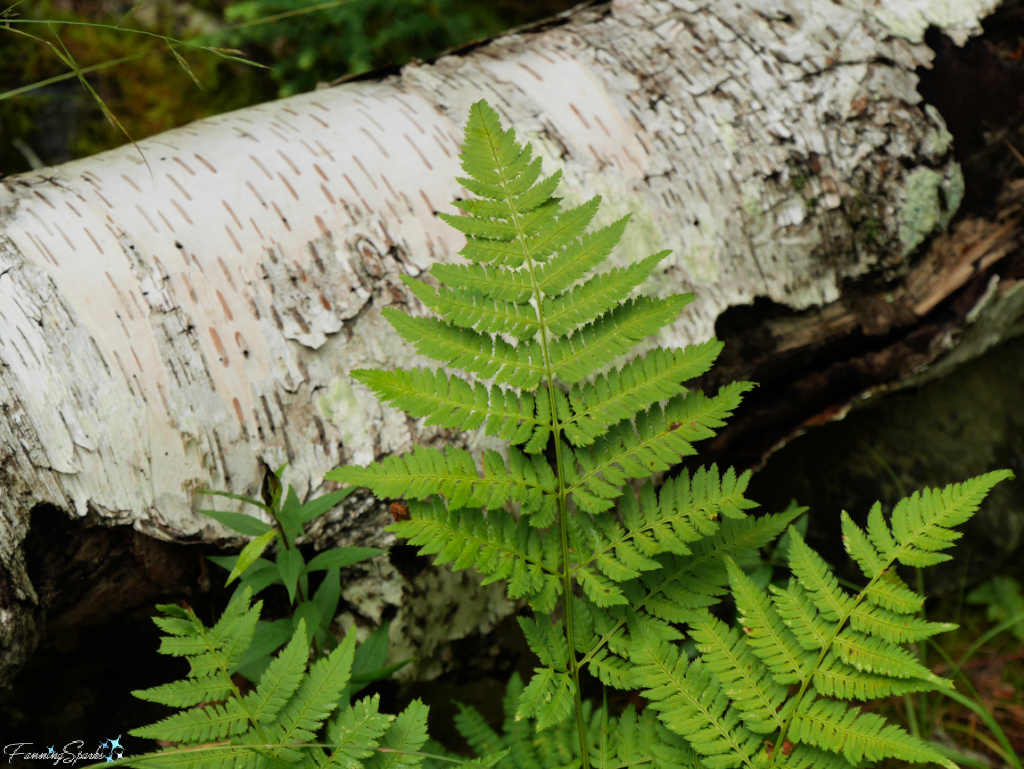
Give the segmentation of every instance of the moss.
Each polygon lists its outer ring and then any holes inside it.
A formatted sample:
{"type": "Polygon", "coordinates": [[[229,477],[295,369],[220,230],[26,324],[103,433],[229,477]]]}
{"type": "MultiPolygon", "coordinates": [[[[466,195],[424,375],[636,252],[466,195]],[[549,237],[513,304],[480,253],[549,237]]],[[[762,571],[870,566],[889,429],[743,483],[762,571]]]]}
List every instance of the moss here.
{"type": "Polygon", "coordinates": [[[871,217],[864,220],[858,229],[859,233],[864,240],[877,244],[881,242],[881,223],[877,218],[871,217]]]}

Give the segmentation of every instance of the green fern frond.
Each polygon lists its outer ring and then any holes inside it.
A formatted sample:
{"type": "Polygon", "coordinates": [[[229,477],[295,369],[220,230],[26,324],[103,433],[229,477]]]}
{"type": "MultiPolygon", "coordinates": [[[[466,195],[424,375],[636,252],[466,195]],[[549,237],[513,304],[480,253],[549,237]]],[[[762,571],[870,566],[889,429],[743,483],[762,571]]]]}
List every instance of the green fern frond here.
{"type": "Polygon", "coordinates": [[[666,482],[657,498],[650,483],[642,489],[639,501],[632,495],[625,496],[620,507],[624,525],[613,519],[603,517],[591,523],[573,521],[570,526],[587,526],[586,541],[573,548],[578,562],[572,569],[573,576],[582,584],[590,576],[586,571],[596,569],[611,580],[619,583],[635,578],[645,571],[662,569],[662,562],[649,557],[661,553],[685,554],[690,552],[687,544],[717,531],[716,520],[720,512],[731,517],[743,517],[743,510],[757,506],[742,496],[749,479],[749,473],[737,478],[731,468],[721,480],[716,467],[699,468],[692,478],[684,471],[677,477],[666,482]]]}
{"type": "Polygon", "coordinates": [[[786,689],[772,679],[767,670],[752,653],[738,629],[729,627],[713,616],[707,615],[703,620],[692,625],[691,635],[702,655],[703,662],[717,677],[734,706],[742,711],[744,723],[753,731],[766,734],[782,728],[784,724],[779,712],[786,698],[786,689]]]}
{"type": "MultiPolygon", "coordinates": [[[[928,745],[845,702],[948,687],[902,646],[951,627],[919,617],[922,599],[897,576],[896,567],[937,564],[960,535],[955,530],[1007,473],[995,473],[942,490],[921,492],[898,504],[888,522],[876,504],[863,529],[843,514],[844,546],[866,576],[860,592],[844,589],[829,566],[791,527],[787,555],[792,577],[786,587],[761,588],[744,572],[802,511],[753,518],[745,494],[749,476],[705,467],[632,492],[627,482],[672,469],[721,428],[752,384],[729,383],[711,397],[684,384],[707,371],[722,349],[716,340],[682,350],[657,350],[622,364],[639,342],[673,323],[691,295],[654,298],[632,295],[653,274],[665,253],[603,272],[598,271],[622,235],[627,218],[589,232],[600,198],[565,208],[556,195],[560,174],[543,176],[542,161],[482,101],[471,108],[461,160],[471,200],[457,201],[458,214],[440,217],[466,236],[465,265],[435,265],[438,288],[406,280],[421,303],[440,317],[415,317],[387,308],[384,316],[419,353],[467,375],[466,382],[439,371],[357,372],[357,377],[384,399],[435,426],[483,430],[513,443],[506,455],[420,448],[363,468],[339,468],[328,479],[368,487],[380,497],[410,499],[410,517],[390,530],[457,569],[475,567],[487,582],[505,579],[510,597],[528,600],[537,617],[521,625],[540,662],[529,684],[510,683],[503,733],[465,709],[459,719],[472,745],[503,767],[539,769],[652,765],[710,769],[847,769],[887,757],[919,762],[942,758],[928,745]],[[651,704],[641,715],[628,711],[618,720],[581,702],[580,669],[617,688],[641,688],[651,704]],[[740,624],[732,629],[708,611],[731,593],[740,624]],[[699,656],[691,661],[680,648],[687,631],[699,656]]],[[[199,693],[182,690],[166,695],[187,699],[199,693]]]]}
{"type": "Polygon", "coordinates": [[[660,718],[672,731],[686,738],[693,750],[702,756],[702,765],[710,769],[733,769],[740,766],[755,769],[754,757],[761,746],[762,738],[742,724],[739,710],[734,706],[711,670],[699,660],[689,661],[676,647],[645,634],[634,635],[630,656],[635,666],[633,680],[651,702],[650,707],[658,712],[660,718]]]}
{"type": "Polygon", "coordinates": [[[442,284],[460,286],[477,292],[486,297],[498,300],[520,303],[526,302],[533,294],[534,289],[529,272],[521,270],[517,271],[488,264],[436,264],[431,269],[431,274],[442,284]]]}
{"type": "Polygon", "coordinates": [[[373,755],[375,746],[379,745],[382,737],[394,721],[394,716],[379,713],[379,694],[358,701],[349,708],[340,711],[329,723],[327,733],[328,741],[335,746],[334,761],[344,767],[357,763],[373,755]]]}
{"type": "Polygon", "coordinates": [[[814,660],[805,654],[797,638],[775,610],[767,595],[733,562],[729,561],[727,565],[730,583],[739,616],[739,620],[753,653],[758,656],[773,674],[777,683],[784,685],[801,682],[807,677],[814,660]]]}
{"type": "Polygon", "coordinates": [[[659,348],[633,360],[620,369],[614,369],[597,377],[593,382],[574,386],[567,397],[574,414],[563,426],[570,441],[577,446],[589,445],[611,425],[633,416],[656,402],[685,392],[684,382],[706,372],[721,352],[722,346],[716,339],[703,344],[676,350],[659,348]]]}
{"type": "Polygon", "coordinates": [[[382,750],[376,752],[363,762],[364,769],[398,769],[402,767],[414,767],[421,763],[423,757],[410,754],[420,750],[427,739],[427,707],[418,699],[412,702],[391,724],[380,743],[382,750]]]}
{"type": "Polygon", "coordinates": [[[568,337],[556,340],[551,346],[551,373],[564,382],[574,384],[604,369],[620,356],[629,352],[636,344],[678,318],[680,311],[693,299],[692,295],[678,295],[667,299],[638,298],[620,305],[568,337]]]}
{"type": "Polygon", "coordinates": [[[390,456],[366,467],[349,466],[338,468],[327,473],[327,479],[371,488],[377,496],[421,500],[437,494],[445,495],[449,509],[454,510],[465,507],[499,507],[513,498],[523,503],[527,511],[542,510],[550,503],[543,496],[554,493],[554,478],[550,466],[539,458],[530,459],[513,449],[510,453],[509,467],[495,451],[485,451],[483,475],[479,474],[469,451],[451,448],[444,451],[420,446],[402,456],[390,456]]]}
{"type": "MultiPolygon", "coordinates": [[[[518,718],[525,688],[517,673],[512,675],[503,700],[505,717],[502,730],[497,732],[474,708],[460,705],[455,721],[458,730],[477,756],[494,755],[506,750],[507,755],[495,764],[496,769],[569,769],[580,765],[580,745],[574,725],[563,722],[538,731],[536,720],[525,716],[518,718]]],[[[627,769],[645,767],[652,769],[699,769],[697,759],[684,740],[668,731],[649,710],[638,714],[631,706],[617,718],[600,709],[593,710],[585,702],[582,720],[586,727],[586,743],[591,765],[603,769],[627,769]]]]}
{"type": "MultiPolygon", "coordinates": [[[[732,560],[726,563],[743,634],[711,618],[691,622],[692,634],[704,658],[703,672],[696,678],[712,691],[723,691],[728,702],[714,713],[724,724],[733,724],[730,714],[737,713],[744,729],[776,736],[774,742],[839,754],[848,764],[892,758],[915,762],[935,761],[951,767],[935,749],[874,714],[863,715],[840,700],[868,700],[926,690],[949,688],[951,684],[932,673],[900,644],[921,640],[952,626],[929,622],[912,613],[922,602],[892,571],[900,561],[911,565],[931,560],[956,539],[949,526],[967,519],[994,484],[1010,476],[1003,471],[939,490],[928,490],[898,504],[891,525],[885,521],[877,504],[871,511],[866,533],[844,515],[843,525],[847,550],[864,571],[869,583],[855,595],[844,590],[826,563],[790,528],[788,558],[793,577],[786,589],[774,588],[769,599],[732,560]],[[795,695],[786,695],[784,686],[796,686],[795,695]],[[764,665],[760,671],[750,655],[756,655],[764,665]]],[[[661,710],[692,697],[695,692],[679,668],[657,675],[649,658],[644,669],[633,671],[661,710]]],[[[806,749],[789,762],[773,751],[766,766],[810,765],[806,749]]],[[[731,748],[733,762],[751,758],[745,746],[731,748]]],[[[839,759],[819,761],[822,766],[843,766],[839,759]]]]}
{"type": "Polygon", "coordinates": [[[536,717],[536,729],[542,730],[565,722],[572,713],[574,697],[572,677],[568,671],[545,667],[536,669],[519,702],[518,718],[536,717]]]}
{"type": "Polygon", "coordinates": [[[530,339],[540,330],[540,324],[536,309],[524,302],[520,303],[490,298],[475,291],[463,289],[443,289],[437,293],[427,285],[402,275],[403,281],[424,304],[453,325],[491,334],[506,334],[520,340],[530,339]]]}
{"type": "Polygon", "coordinates": [[[477,510],[456,511],[435,500],[429,503],[410,503],[411,519],[394,524],[391,530],[419,547],[423,555],[435,555],[438,563],[450,563],[456,569],[472,567],[485,576],[485,584],[501,579],[507,580],[510,599],[529,598],[539,607],[552,607],[561,591],[559,573],[552,565],[555,556],[552,550],[555,543],[550,538],[543,543],[536,529],[530,526],[525,519],[516,520],[502,509],[491,510],[486,517],[477,510]]]}
{"type": "Polygon", "coordinates": [[[754,518],[723,520],[715,534],[692,544],[689,556],[660,556],[663,567],[661,571],[642,575],[639,579],[638,596],[631,603],[637,609],[673,623],[686,623],[699,620],[702,616],[699,610],[715,605],[728,589],[727,558],[742,563],[755,559],[760,548],[777,538],[790,522],[802,512],[802,508],[794,508],[785,513],[754,518]]]}
{"type": "Polygon", "coordinates": [[[839,621],[846,618],[852,609],[855,601],[840,588],[838,580],[821,557],[806,545],[799,533],[794,529],[790,529],[789,563],[794,574],[820,613],[826,620],[839,621]]]}
{"type": "Polygon", "coordinates": [[[425,707],[415,702],[396,719],[379,713],[376,698],[338,709],[350,677],[356,637],[351,631],[331,654],[318,660],[307,673],[309,646],[304,620],[299,619],[289,644],[267,665],[253,692],[243,696],[231,678],[234,666],[250,645],[261,604],[251,605],[251,591],[247,588],[237,592],[216,626],[207,629],[192,611],[171,605],[158,607],[166,614],[154,620],[169,635],[164,637],[161,653],[186,657],[193,666],[187,679],[133,693],[140,698],[176,707],[180,711],[156,723],[130,731],[133,736],[175,743],[176,747],[153,754],[127,757],[122,762],[139,767],[263,769],[274,766],[343,766],[349,769],[419,765],[423,757],[408,753],[419,749],[425,738],[425,707]],[[318,734],[326,727],[328,740],[338,746],[333,753],[315,745],[318,734]],[[195,701],[201,693],[214,698],[195,701]],[[399,753],[378,750],[383,747],[399,753]]]}
{"type": "Polygon", "coordinates": [[[536,343],[525,343],[514,346],[499,338],[480,332],[455,326],[434,318],[414,317],[386,307],[382,314],[405,340],[413,344],[420,353],[453,367],[461,368],[483,379],[492,379],[497,383],[533,390],[539,384],[545,372],[542,347],[536,343]]]}
{"type": "Polygon", "coordinates": [[[271,722],[292,696],[301,683],[306,670],[309,653],[304,624],[300,621],[302,632],[296,632],[285,648],[266,668],[255,691],[246,698],[249,711],[257,722],[271,722]]]}
{"type": "Polygon", "coordinates": [[[616,268],[608,272],[597,275],[555,298],[545,297],[544,313],[547,329],[556,336],[565,335],[582,325],[590,322],[616,306],[646,280],[658,263],[668,255],[669,251],[662,251],[625,268],[616,268]]]}
{"type": "Polygon", "coordinates": [[[516,397],[515,393],[496,386],[487,387],[480,383],[471,385],[460,379],[451,377],[440,371],[417,368],[406,371],[357,370],[352,372],[353,377],[373,390],[378,397],[416,417],[426,417],[425,424],[469,430],[483,426],[487,434],[497,436],[515,443],[525,443],[538,425],[545,424],[543,413],[538,417],[533,398],[528,392],[516,397]]]}
{"type": "Polygon", "coordinates": [[[618,424],[590,447],[574,452],[582,472],[568,488],[582,509],[594,513],[609,509],[621,492],[620,486],[631,478],[643,478],[668,469],[695,452],[691,443],[713,436],[715,429],[724,425],[724,421],[738,405],[743,393],[752,387],[746,383],[734,383],[721,388],[717,396],[709,398],[698,392],[672,398],[663,408],[657,406],[638,415],[634,424],[626,422],[618,424]]]}
{"type": "Polygon", "coordinates": [[[537,288],[547,297],[554,297],[561,294],[605,260],[620,241],[630,217],[625,216],[612,224],[582,236],[548,261],[540,265],[536,271],[537,288]]]}
{"type": "Polygon", "coordinates": [[[858,708],[851,708],[839,702],[818,699],[810,702],[795,714],[790,734],[793,742],[806,742],[821,749],[841,752],[848,761],[857,764],[863,760],[875,761],[890,758],[918,763],[932,762],[953,769],[957,767],[937,751],[876,714],[861,714],[858,708]]]}
{"type": "Polygon", "coordinates": [[[796,580],[791,580],[786,590],[770,585],[775,609],[785,625],[791,629],[797,640],[805,650],[824,649],[836,634],[838,623],[826,619],[818,612],[811,599],[796,580]]]}

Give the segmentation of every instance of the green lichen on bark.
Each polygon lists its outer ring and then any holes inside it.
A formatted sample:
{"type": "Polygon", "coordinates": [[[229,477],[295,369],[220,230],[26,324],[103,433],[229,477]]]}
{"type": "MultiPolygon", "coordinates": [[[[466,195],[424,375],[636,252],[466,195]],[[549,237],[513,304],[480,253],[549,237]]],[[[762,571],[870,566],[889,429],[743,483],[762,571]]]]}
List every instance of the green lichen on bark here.
{"type": "Polygon", "coordinates": [[[963,175],[959,165],[953,164],[944,175],[930,168],[917,168],[908,175],[904,189],[904,204],[900,211],[898,232],[903,254],[910,254],[938,227],[947,228],[962,200],[964,191],[963,175]]]}

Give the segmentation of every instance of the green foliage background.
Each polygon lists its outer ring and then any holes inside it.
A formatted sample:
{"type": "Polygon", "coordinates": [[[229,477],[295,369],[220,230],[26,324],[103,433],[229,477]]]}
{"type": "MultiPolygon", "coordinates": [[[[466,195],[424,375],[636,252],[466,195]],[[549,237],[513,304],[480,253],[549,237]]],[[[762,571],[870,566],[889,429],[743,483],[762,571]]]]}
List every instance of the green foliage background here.
{"type": "MultiPolygon", "coordinates": [[[[443,51],[561,11],[575,4],[574,0],[337,0],[148,0],[139,4],[136,0],[26,0],[13,6],[13,17],[54,24],[16,24],[12,28],[66,48],[80,68],[99,67],[86,75],[92,86],[135,141],[201,118],[309,90],[321,83],[418,58],[427,59],[443,51]],[[177,47],[192,73],[182,67],[163,40],[140,31],[208,45],[236,48],[259,68],[231,61],[193,46],[177,47]]],[[[22,141],[48,166],[122,145],[127,138],[107,121],[92,97],[73,76],[0,101],[0,176],[29,170],[29,161],[16,144],[22,141]]],[[[67,74],[67,69],[47,45],[18,32],[0,29],[0,95],[67,74]]]]}

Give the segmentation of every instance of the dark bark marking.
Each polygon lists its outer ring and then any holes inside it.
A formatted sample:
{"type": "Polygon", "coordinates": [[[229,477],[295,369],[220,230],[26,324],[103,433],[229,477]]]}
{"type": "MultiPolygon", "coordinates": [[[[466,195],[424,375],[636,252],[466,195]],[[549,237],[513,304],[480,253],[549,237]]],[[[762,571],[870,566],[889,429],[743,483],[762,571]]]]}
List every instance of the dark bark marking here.
{"type": "Polygon", "coordinates": [[[211,326],[208,330],[216,350],[222,363],[225,368],[229,366],[229,360],[225,349],[221,341],[220,337],[215,328],[211,326]]]}
{"type": "Polygon", "coordinates": [[[273,180],[273,177],[270,173],[256,157],[252,155],[248,156],[266,176],[268,179],[273,180]]]}
{"type": "Polygon", "coordinates": [[[139,204],[135,204],[136,209],[153,230],[154,232],[159,233],[158,229],[149,217],[144,210],[139,204]]]}
{"type": "MultiPolygon", "coordinates": [[[[191,176],[195,176],[195,172],[182,160],[178,157],[174,157],[173,161],[177,163],[191,176]]],[[[140,192],[139,188],[126,176],[122,175],[123,178],[127,181],[140,192]]]]}
{"type": "Polygon", "coordinates": [[[210,172],[215,174],[217,173],[217,169],[201,156],[197,154],[194,154],[194,157],[202,163],[210,172]]]}
{"type": "Polygon", "coordinates": [[[375,190],[378,189],[376,183],[370,175],[359,159],[359,158],[352,154],[352,160],[357,164],[371,184],[375,190]]]}
{"type": "Polygon", "coordinates": [[[290,184],[287,180],[284,175],[279,172],[278,176],[283,183],[291,194],[294,199],[298,201],[299,197],[294,188],[290,184]]]}
{"type": "Polygon", "coordinates": [[[184,209],[175,199],[171,198],[171,202],[178,212],[187,223],[191,226],[193,226],[193,222],[187,213],[184,209]]]}
{"type": "Polygon", "coordinates": [[[277,154],[281,157],[297,176],[302,174],[298,168],[293,162],[281,149],[277,150],[277,154]]]}
{"type": "Polygon", "coordinates": [[[95,238],[89,230],[88,228],[83,228],[85,232],[89,238],[92,242],[99,254],[104,254],[102,249],[95,238]]]}
{"type": "Polygon", "coordinates": [[[410,145],[419,156],[422,161],[428,170],[433,170],[432,166],[429,162],[426,157],[419,148],[407,134],[403,134],[404,137],[410,145]]]}
{"type": "Polygon", "coordinates": [[[220,303],[227,320],[230,322],[233,321],[233,315],[227,302],[222,294],[219,290],[215,290],[216,295],[220,303]]]}

